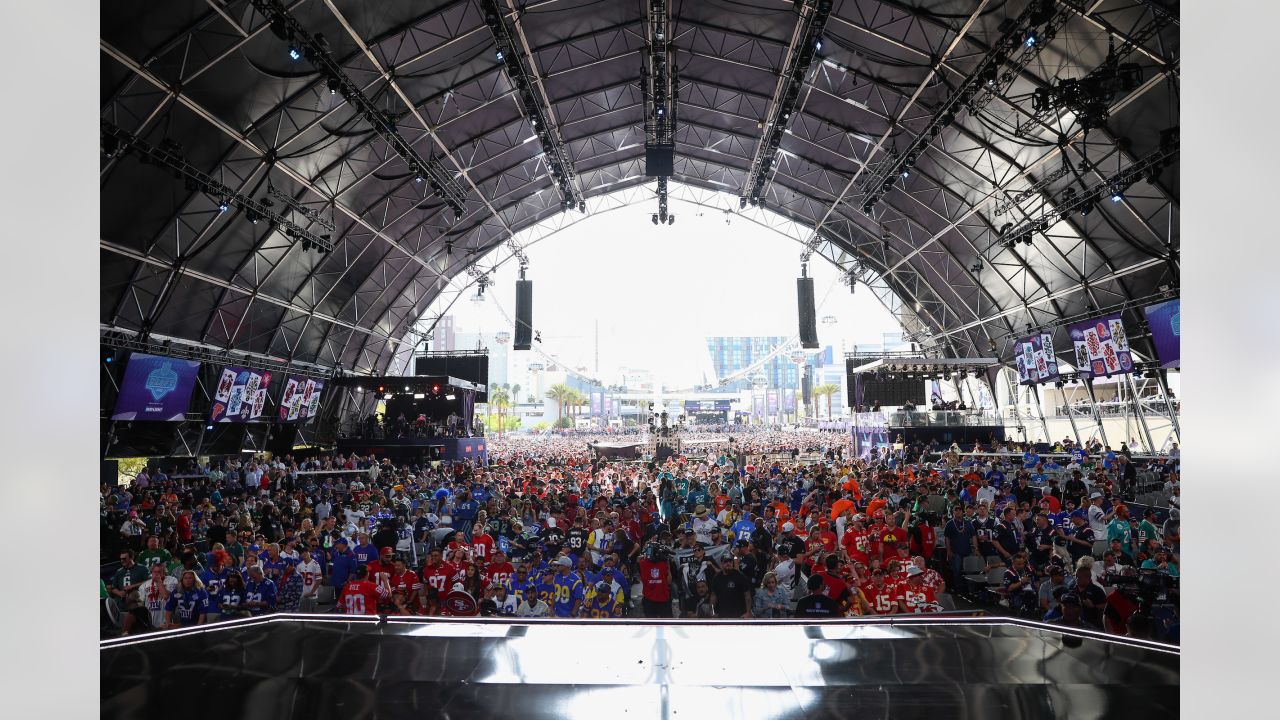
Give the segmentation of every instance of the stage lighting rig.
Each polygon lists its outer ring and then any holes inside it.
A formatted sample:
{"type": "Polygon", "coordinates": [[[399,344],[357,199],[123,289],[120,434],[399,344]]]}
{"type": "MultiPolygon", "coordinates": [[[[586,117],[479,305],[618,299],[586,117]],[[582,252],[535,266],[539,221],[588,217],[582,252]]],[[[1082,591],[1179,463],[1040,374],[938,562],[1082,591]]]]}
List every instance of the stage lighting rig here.
{"type": "Polygon", "coordinates": [[[1070,188],[1053,201],[1045,204],[1041,215],[1028,219],[1013,227],[1007,224],[1001,228],[999,241],[1007,247],[1013,247],[1018,240],[1030,244],[1032,234],[1036,232],[1042,233],[1071,212],[1077,211],[1086,216],[1095,206],[1097,202],[1105,198],[1117,203],[1123,200],[1123,192],[1135,183],[1153,176],[1173,163],[1179,150],[1178,127],[1162,130],[1159,145],[1148,154],[1138,159],[1119,172],[1082,191],[1070,188]]]}
{"type": "Polygon", "coordinates": [[[551,179],[561,197],[561,208],[566,211],[575,208],[585,213],[585,204],[576,184],[576,177],[571,157],[557,130],[552,122],[548,99],[536,73],[529,71],[532,64],[523,35],[516,38],[504,18],[504,9],[497,0],[481,0],[480,4],[485,20],[497,47],[495,54],[497,61],[504,64],[508,76],[516,91],[519,106],[539,139],[551,179]]]}
{"type": "Polygon", "coordinates": [[[1058,9],[1054,0],[1034,0],[1015,18],[1005,20],[1000,27],[1001,35],[979,61],[974,69],[935,110],[929,122],[902,153],[890,156],[865,178],[860,188],[863,198],[862,211],[868,215],[884,194],[890,191],[898,178],[908,178],[909,170],[942,130],[954,123],[960,112],[976,113],[1008,88],[1024,69],[1054,37],[1070,16],[1058,9]]]}
{"type": "Polygon", "coordinates": [[[799,17],[789,45],[783,71],[780,76],[772,98],[769,115],[765,120],[761,141],[757,145],[748,175],[747,185],[742,189],[740,203],[747,200],[754,206],[764,204],[765,188],[788,123],[795,113],[805,78],[822,46],[821,37],[832,8],[832,0],[803,0],[799,13],[799,17]]]}
{"type": "Polygon", "coordinates": [[[132,149],[143,163],[166,167],[185,180],[185,185],[189,190],[202,192],[219,201],[219,212],[227,212],[233,207],[244,210],[248,219],[266,219],[281,231],[286,237],[303,242],[303,249],[315,248],[324,254],[333,250],[329,235],[316,235],[271,210],[269,206],[239,193],[198,169],[170,147],[157,147],[103,119],[100,126],[105,148],[109,137],[116,147],[132,149]]]}
{"type": "Polygon", "coordinates": [[[336,225],[330,220],[324,217],[315,209],[305,205],[288,194],[269,184],[268,189],[268,195],[280,200],[290,207],[293,211],[298,213],[308,220],[320,225],[331,232],[336,231],[336,225]]]}
{"type": "Polygon", "coordinates": [[[279,37],[289,41],[291,49],[297,49],[300,56],[305,58],[323,75],[332,94],[339,93],[407,165],[410,173],[427,179],[433,192],[452,209],[455,219],[460,219],[466,211],[467,194],[450,173],[434,159],[423,159],[399,133],[393,121],[373,104],[347,76],[336,61],[330,56],[329,47],[322,34],[313,35],[304,29],[278,0],[251,0],[251,4],[269,20],[272,31],[279,37]]]}
{"type": "Polygon", "coordinates": [[[1019,122],[1015,132],[1015,137],[1026,137],[1051,114],[1063,112],[1073,113],[1079,126],[1086,131],[1104,126],[1109,117],[1110,105],[1118,93],[1128,93],[1138,88],[1143,82],[1142,66],[1124,61],[1128,56],[1157,36],[1174,18],[1166,11],[1162,12],[1151,3],[1152,17],[1148,23],[1128,35],[1120,46],[1116,47],[1113,35],[1109,35],[1109,50],[1104,62],[1082,78],[1060,78],[1048,87],[1038,88],[1032,96],[1032,111],[1029,117],[1019,122]]]}
{"type": "Polygon", "coordinates": [[[671,44],[669,8],[666,0],[647,0],[645,19],[646,45],[640,70],[641,107],[645,108],[646,115],[643,127],[645,135],[645,171],[647,176],[657,178],[658,213],[653,216],[654,223],[670,225],[674,222],[668,214],[668,179],[674,171],[674,139],[678,126],[679,79],[674,50],[671,44]]]}

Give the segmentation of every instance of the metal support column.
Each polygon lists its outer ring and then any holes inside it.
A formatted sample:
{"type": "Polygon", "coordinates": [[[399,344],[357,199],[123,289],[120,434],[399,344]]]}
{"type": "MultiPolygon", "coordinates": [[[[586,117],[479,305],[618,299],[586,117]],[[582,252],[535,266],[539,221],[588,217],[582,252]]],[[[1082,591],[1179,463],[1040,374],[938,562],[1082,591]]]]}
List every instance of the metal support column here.
{"type": "Polygon", "coordinates": [[[1091,378],[1083,380],[1089,399],[1091,411],[1097,424],[1099,433],[1101,436],[1104,446],[1110,446],[1105,430],[1102,417],[1096,403],[1095,394],[1092,386],[1093,382],[1091,378]]]}
{"type": "Polygon", "coordinates": [[[1035,404],[1044,433],[1045,441],[1051,445],[1053,441],[1050,435],[1044,415],[1041,401],[1039,395],[1039,386],[1034,384],[1029,386],[1029,390],[1035,404]]]}
{"type": "Polygon", "coordinates": [[[1167,370],[1160,369],[1157,376],[1158,382],[1166,408],[1166,412],[1170,419],[1177,442],[1181,443],[1180,430],[1180,426],[1177,417],[1177,413],[1173,405],[1173,401],[1168,389],[1167,380],[1167,370]]]}
{"type": "Polygon", "coordinates": [[[1137,418],[1146,440],[1147,450],[1150,454],[1156,452],[1155,446],[1141,406],[1141,399],[1133,383],[1131,374],[1126,374],[1125,377],[1131,396],[1131,401],[1137,418]]]}
{"type": "Polygon", "coordinates": [[[1062,392],[1063,401],[1067,416],[1071,425],[1077,446],[1083,446],[1083,442],[1079,433],[1078,428],[1074,419],[1074,411],[1070,404],[1066,399],[1066,394],[1062,392]]]}

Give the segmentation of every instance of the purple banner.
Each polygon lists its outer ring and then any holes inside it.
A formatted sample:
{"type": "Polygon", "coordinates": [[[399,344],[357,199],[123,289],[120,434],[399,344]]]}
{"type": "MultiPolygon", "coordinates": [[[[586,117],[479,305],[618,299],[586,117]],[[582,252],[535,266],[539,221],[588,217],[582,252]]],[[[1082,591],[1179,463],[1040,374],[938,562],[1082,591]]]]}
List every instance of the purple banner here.
{"type": "Polygon", "coordinates": [[[224,366],[216,387],[210,414],[210,422],[248,422],[260,419],[263,414],[266,402],[267,390],[271,380],[271,373],[251,370],[236,366],[224,366]]]}
{"type": "Polygon", "coordinates": [[[788,413],[796,413],[796,393],[795,389],[785,389],[783,392],[783,412],[788,413]]]}
{"type": "Polygon", "coordinates": [[[614,400],[612,396],[605,396],[603,399],[603,403],[604,415],[611,418],[614,414],[614,400]]]}
{"type": "Polygon", "coordinates": [[[767,414],[771,416],[778,414],[779,408],[779,394],[777,390],[768,390],[766,395],[767,401],[767,414]]]}
{"type": "Polygon", "coordinates": [[[1050,333],[1042,333],[1019,339],[1014,349],[1016,366],[1020,385],[1032,385],[1055,381],[1059,378],[1059,371],[1050,333]]]}
{"type": "Polygon", "coordinates": [[[111,420],[139,420],[182,421],[188,408],[200,365],[198,361],[184,360],[138,353],[133,353],[130,357],[111,420]]]}
{"type": "Polygon", "coordinates": [[[599,417],[602,413],[603,407],[603,393],[597,392],[592,392],[590,396],[590,415],[599,417]]]}
{"type": "Polygon", "coordinates": [[[1180,368],[1180,298],[1146,307],[1144,310],[1155,346],[1157,355],[1163,369],[1180,368]]]}
{"type": "Polygon", "coordinates": [[[758,418],[764,416],[765,412],[765,398],[761,395],[759,396],[753,396],[753,400],[752,411],[754,416],[758,418]]]}
{"type": "Polygon", "coordinates": [[[1082,378],[1109,377],[1114,374],[1127,374],[1133,372],[1133,361],[1126,332],[1118,313],[1068,326],[1069,332],[1074,347],[1077,370],[1082,378]]]}
{"type": "Polygon", "coordinates": [[[304,424],[319,413],[320,399],[324,385],[323,380],[290,375],[286,379],[279,406],[279,421],[304,424]]]}

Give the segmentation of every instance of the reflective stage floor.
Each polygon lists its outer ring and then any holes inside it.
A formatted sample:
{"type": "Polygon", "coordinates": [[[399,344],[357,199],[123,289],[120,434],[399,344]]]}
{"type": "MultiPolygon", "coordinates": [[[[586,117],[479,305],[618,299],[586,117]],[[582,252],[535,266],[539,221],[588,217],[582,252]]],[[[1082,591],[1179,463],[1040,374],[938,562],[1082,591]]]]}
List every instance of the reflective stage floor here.
{"type": "Polygon", "coordinates": [[[825,718],[1033,718],[1178,717],[1179,653],[1173,646],[1125,641],[1089,633],[1066,635],[1050,626],[1001,618],[902,618],[891,623],[844,620],[810,624],[676,621],[654,626],[643,621],[545,621],[516,624],[466,620],[409,621],[280,615],[101,643],[102,718],[205,717],[259,720],[294,718],[566,718],[825,718]]]}

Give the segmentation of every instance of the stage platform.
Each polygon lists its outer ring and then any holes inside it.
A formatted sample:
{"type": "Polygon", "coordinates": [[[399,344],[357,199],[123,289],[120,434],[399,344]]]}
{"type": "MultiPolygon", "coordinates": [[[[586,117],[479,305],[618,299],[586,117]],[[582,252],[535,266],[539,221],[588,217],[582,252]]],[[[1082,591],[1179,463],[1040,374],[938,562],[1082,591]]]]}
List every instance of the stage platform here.
{"type": "Polygon", "coordinates": [[[354,452],[362,455],[373,454],[380,458],[384,457],[411,462],[417,461],[424,455],[430,456],[438,451],[439,459],[452,461],[461,459],[487,461],[487,442],[485,437],[455,438],[442,437],[428,438],[381,439],[353,438],[337,438],[336,445],[337,451],[344,454],[354,452]]]}
{"type": "Polygon", "coordinates": [[[277,615],[101,643],[101,718],[140,718],[180,713],[245,720],[332,717],[425,718],[732,718],[1037,718],[1178,717],[1180,654],[1175,646],[1136,641],[1007,618],[910,617],[836,620],[805,624],[782,621],[532,621],[512,623],[477,620],[351,618],[333,615],[277,615]]]}

